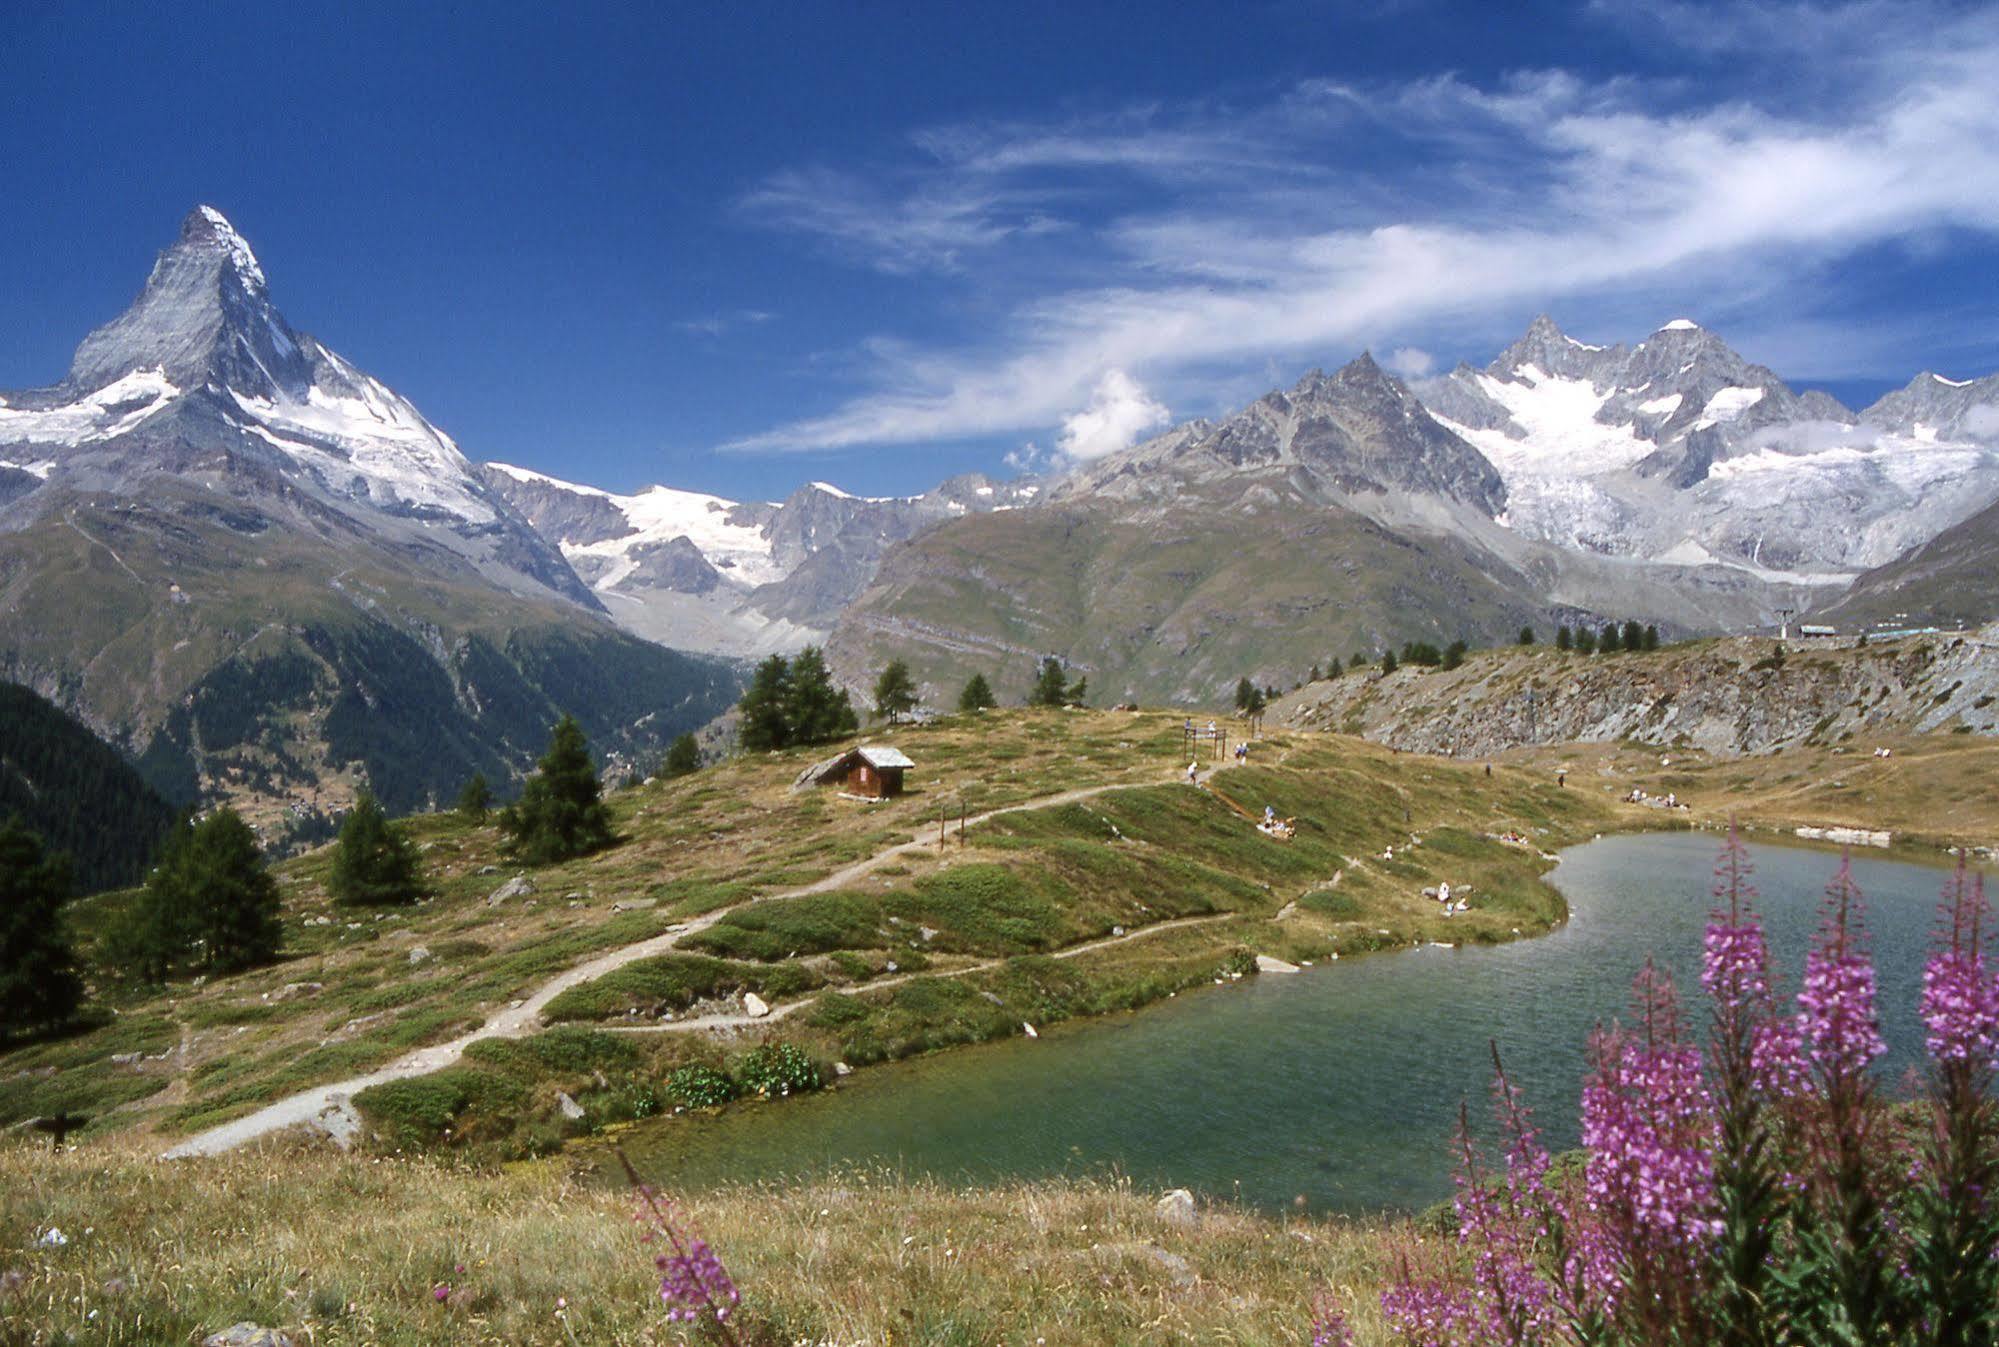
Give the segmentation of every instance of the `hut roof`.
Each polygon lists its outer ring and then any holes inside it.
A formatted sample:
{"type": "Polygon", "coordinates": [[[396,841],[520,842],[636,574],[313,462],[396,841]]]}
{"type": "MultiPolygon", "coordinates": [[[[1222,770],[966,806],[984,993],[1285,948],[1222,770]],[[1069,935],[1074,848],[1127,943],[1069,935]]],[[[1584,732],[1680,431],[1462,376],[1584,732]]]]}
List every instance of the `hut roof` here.
{"type": "Polygon", "coordinates": [[[794,781],[793,789],[801,789],[822,783],[842,775],[854,759],[858,758],[878,769],[896,769],[916,766],[912,760],[892,746],[870,745],[857,748],[846,749],[803,770],[794,781]]]}

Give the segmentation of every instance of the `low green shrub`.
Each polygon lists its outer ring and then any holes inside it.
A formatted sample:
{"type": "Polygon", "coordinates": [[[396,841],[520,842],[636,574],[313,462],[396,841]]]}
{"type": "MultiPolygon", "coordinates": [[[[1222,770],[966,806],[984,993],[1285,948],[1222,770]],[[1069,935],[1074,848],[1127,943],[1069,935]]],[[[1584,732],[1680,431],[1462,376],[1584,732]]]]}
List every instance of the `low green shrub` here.
{"type": "Polygon", "coordinates": [[[778,1098],[819,1089],[823,1082],[818,1066],[804,1050],[792,1043],[763,1044],[747,1053],[737,1064],[736,1077],[744,1094],[757,1094],[769,1098],[778,1098]]]}
{"type": "Polygon", "coordinates": [[[736,1083],[725,1071],[701,1062],[681,1066],[669,1074],[665,1082],[665,1093],[675,1102],[688,1108],[703,1108],[723,1105],[738,1097],[736,1083]]]}

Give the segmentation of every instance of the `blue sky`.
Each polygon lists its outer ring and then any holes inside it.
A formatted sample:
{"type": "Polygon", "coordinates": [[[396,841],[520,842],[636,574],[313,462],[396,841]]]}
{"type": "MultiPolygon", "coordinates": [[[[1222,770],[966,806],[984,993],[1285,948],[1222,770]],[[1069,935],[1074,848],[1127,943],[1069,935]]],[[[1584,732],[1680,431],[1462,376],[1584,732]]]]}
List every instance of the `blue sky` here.
{"type": "Polygon", "coordinates": [[[252,243],[289,318],[408,395],[470,452],[622,490],[655,480],[737,496],[776,496],[815,476],[869,493],[917,490],[954,471],[1095,455],[1176,418],[1216,414],[1367,348],[1405,372],[1487,360],[1542,309],[1586,341],[1635,340],[1669,317],[1691,315],[1791,380],[1862,402],[1925,367],[1963,378],[1999,366],[1999,14],[1991,6],[1389,3],[886,5],[530,6],[12,5],[0,51],[0,388],[54,382],[82,333],[124,307],[192,204],[219,205],[252,243]]]}

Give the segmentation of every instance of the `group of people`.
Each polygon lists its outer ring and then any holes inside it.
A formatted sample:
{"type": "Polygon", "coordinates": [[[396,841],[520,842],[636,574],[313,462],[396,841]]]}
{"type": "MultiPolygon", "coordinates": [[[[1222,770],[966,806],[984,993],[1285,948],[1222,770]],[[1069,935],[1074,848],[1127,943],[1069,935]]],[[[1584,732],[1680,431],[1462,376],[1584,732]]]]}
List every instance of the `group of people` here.
{"type": "Polygon", "coordinates": [[[1652,797],[1641,787],[1634,787],[1624,798],[1625,803],[1643,804],[1670,809],[1689,808],[1678,801],[1675,793],[1669,792],[1663,797],[1652,797]]]}

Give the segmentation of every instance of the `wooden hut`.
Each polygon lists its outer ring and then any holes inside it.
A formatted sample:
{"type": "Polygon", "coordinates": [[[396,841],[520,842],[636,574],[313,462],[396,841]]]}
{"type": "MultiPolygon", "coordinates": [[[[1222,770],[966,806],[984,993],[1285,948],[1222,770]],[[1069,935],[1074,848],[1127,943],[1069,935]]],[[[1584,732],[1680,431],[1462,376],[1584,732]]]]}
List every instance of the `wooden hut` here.
{"type": "Polygon", "coordinates": [[[890,746],[870,745],[850,749],[807,768],[794,782],[794,789],[835,786],[844,794],[871,800],[888,799],[903,793],[905,770],[915,765],[907,756],[890,746]]]}

